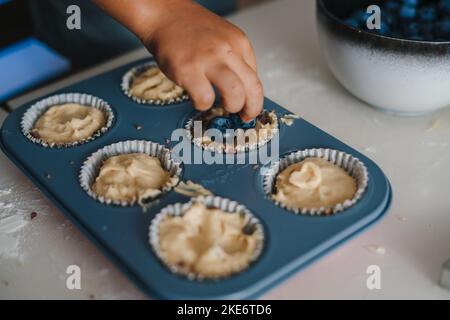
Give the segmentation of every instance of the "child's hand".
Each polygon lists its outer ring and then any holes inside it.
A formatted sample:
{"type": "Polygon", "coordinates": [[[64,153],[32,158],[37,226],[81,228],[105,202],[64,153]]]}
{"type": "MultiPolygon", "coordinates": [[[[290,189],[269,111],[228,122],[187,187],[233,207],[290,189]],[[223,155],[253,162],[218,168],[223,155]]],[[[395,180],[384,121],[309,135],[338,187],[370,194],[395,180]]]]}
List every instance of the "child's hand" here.
{"type": "Polygon", "coordinates": [[[208,110],[214,102],[214,92],[211,83],[217,88],[222,97],[224,106],[227,111],[234,113],[241,111],[241,116],[246,120],[251,120],[261,112],[263,101],[263,92],[261,83],[256,72],[256,61],[251,45],[243,32],[238,28],[200,6],[189,1],[181,1],[183,5],[176,4],[161,17],[159,25],[150,34],[146,44],[168,77],[173,80],[188,92],[198,110],[208,110]]]}
{"type": "Polygon", "coordinates": [[[117,1],[125,6],[121,8],[110,8],[111,1],[97,0],[105,9],[136,33],[154,56],[165,74],[188,92],[197,110],[207,110],[212,106],[215,97],[212,85],[217,88],[223,99],[222,103],[226,110],[233,113],[240,112],[243,120],[248,121],[254,118],[262,111],[263,103],[263,89],[256,70],[256,61],[250,42],[242,31],[230,23],[189,0],[139,0],[131,2],[117,1]]]}

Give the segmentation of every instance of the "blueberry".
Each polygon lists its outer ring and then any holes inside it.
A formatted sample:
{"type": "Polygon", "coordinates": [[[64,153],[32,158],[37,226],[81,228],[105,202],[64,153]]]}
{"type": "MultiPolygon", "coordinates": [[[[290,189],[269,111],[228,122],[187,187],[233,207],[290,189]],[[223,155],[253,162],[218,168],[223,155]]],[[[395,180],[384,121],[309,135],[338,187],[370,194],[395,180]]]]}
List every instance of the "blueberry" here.
{"type": "Polygon", "coordinates": [[[419,36],[420,30],[420,25],[417,23],[413,22],[404,25],[404,32],[407,37],[410,38],[419,36]]]}
{"type": "Polygon", "coordinates": [[[241,127],[242,123],[242,121],[239,115],[239,114],[235,113],[237,114],[231,114],[229,117],[230,120],[232,124],[233,128],[235,128],[236,129],[241,127]]]}
{"type": "Polygon", "coordinates": [[[367,24],[367,20],[370,18],[371,14],[366,12],[365,10],[359,10],[355,12],[354,12],[351,17],[352,18],[356,19],[361,26],[366,26],[367,24]]]}
{"type": "Polygon", "coordinates": [[[406,6],[402,6],[400,9],[399,14],[400,18],[404,19],[405,20],[412,20],[416,18],[417,13],[417,9],[414,7],[406,6]]]}
{"type": "Polygon", "coordinates": [[[438,37],[444,39],[446,39],[446,41],[450,40],[450,18],[445,18],[447,19],[443,19],[437,22],[435,26],[435,32],[438,37]]]}
{"type": "Polygon", "coordinates": [[[215,117],[217,118],[213,118],[208,125],[208,129],[217,129],[223,133],[225,133],[227,129],[232,129],[233,125],[231,120],[229,118],[225,117],[215,117]]]}
{"type": "Polygon", "coordinates": [[[439,11],[443,13],[444,14],[450,14],[450,0],[440,0],[438,4],[439,11]]]}
{"type": "Polygon", "coordinates": [[[346,18],[345,23],[349,26],[355,28],[359,28],[360,26],[360,24],[358,20],[352,17],[351,17],[347,19],[346,18]]]}
{"type": "Polygon", "coordinates": [[[376,30],[376,34],[377,33],[381,35],[388,35],[390,31],[390,28],[388,24],[384,22],[381,22],[380,29],[376,30]]]}
{"type": "Polygon", "coordinates": [[[249,122],[245,122],[240,118],[239,114],[232,114],[231,116],[230,114],[230,119],[234,128],[237,129],[243,129],[245,130],[249,129],[254,128],[254,127],[256,123],[256,119],[254,119],[249,122]]]}
{"type": "Polygon", "coordinates": [[[402,0],[402,3],[406,6],[408,6],[413,7],[418,6],[420,1],[418,0],[402,0]]]}
{"type": "Polygon", "coordinates": [[[243,124],[241,128],[245,130],[251,129],[255,127],[256,123],[256,118],[248,122],[242,122],[243,124]]]}
{"type": "Polygon", "coordinates": [[[384,5],[384,9],[387,11],[393,12],[397,12],[400,8],[400,3],[396,1],[387,1],[384,5]]]}
{"type": "Polygon", "coordinates": [[[422,21],[432,21],[436,19],[437,17],[437,11],[435,7],[431,6],[427,6],[422,8],[421,8],[418,13],[419,19],[422,21]]]}
{"type": "Polygon", "coordinates": [[[431,40],[433,37],[434,32],[435,24],[431,22],[423,22],[419,24],[420,33],[421,35],[428,40],[431,40]]]}
{"type": "Polygon", "coordinates": [[[396,19],[397,21],[396,15],[391,12],[387,11],[382,11],[381,14],[381,18],[382,22],[383,22],[389,25],[390,26],[392,26],[396,24],[396,19]]]}

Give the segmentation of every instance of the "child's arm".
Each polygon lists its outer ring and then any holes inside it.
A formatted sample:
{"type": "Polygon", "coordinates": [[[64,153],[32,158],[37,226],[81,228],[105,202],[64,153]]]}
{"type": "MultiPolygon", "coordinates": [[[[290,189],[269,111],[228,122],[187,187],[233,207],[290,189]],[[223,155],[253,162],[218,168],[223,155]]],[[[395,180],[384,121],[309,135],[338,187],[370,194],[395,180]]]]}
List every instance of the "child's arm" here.
{"type": "Polygon", "coordinates": [[[263,103],[263,89],[256,70],[256,60],[250,42],[242,31],[235,26],[190,0],[93,0],[102,8],[138,36],[153,55],[166,75],[187,91],[198,110],[205,110],[210,108],[214,101],[214,92],[212,88],[212,84],[220,91],[224,106],[229,112],[241,112],[241,117],[247,121],[255,117],[261,112],[263,103]]]}

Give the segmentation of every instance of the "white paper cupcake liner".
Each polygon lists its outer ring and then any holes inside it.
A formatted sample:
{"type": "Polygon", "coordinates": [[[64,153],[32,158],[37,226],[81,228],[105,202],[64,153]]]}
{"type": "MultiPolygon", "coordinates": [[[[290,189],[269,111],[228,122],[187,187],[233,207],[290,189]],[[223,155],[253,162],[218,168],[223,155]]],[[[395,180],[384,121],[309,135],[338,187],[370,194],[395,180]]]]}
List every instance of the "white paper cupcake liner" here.
{"type": "Polygon", "coordinates": [[[367,187],[369,178],[367,169],[363,163],[357,158],[349,154],[339,151],[331,149],[307,149],[291,153],[272,164],[267,168],[263,168],[263,189],[267,197],[273,201],[277,206],[297,214],[321,215],[326,214],[333,214],[341,212],[357,203],[363,195],[367,187]],[[291,165],[302,161],[311,157],[324,159],[344,169],[349,175],[355,179],[357,186],[356,194],[352,198],[336,205],[332,209],[323,207],[317,208],[305,208],[299,209],[289,208],[284,204],[273,199],[273,196],[276,192],[276,181],[278,174],[291,165]]]}
{"type": "Polygon", "coordinates": [[[80,145],[93,140],[105,133],[112,125],[114,118],[114,114],[109,104],[102,99],[92,95],[80,93],[65,93],[48,97],[35,103],[23,114],[20,125],[22,133],[31,141],[33,142],[49,148],[65,148],[80,145]],[[57,105],[67,104],[70,103],[78,104],[93,107],[103,112],[106,116],[106,122],[104,126],[98,130],[91,136],[89,138],[68,143],[51,143],[34,136],[32,132],[36,122],[50,107],[57,105]]]}
{"type": "Polygon", "coordinates": [[[178,103],[189,99],[189,96],[186,94],[181,95],[181,96],[174,99],[167,100],[155,99],[145,100],[147,99],[141,99],[131,94],[130,89],[133,80],[136,75],[138,75],[152,67],[159,67],[155,61],[149,61],[134,67],[127,72],[125,74],[122,79],[121,88],[125,95],[134,101],[140,104],[149,104],[162,106],[172,104],[178,103]]]}
{"type": "MultiPolygon", "coordinates": [[[[130,140],[116,143],[106,146],[96,151],[85,160],[80,170],[79,177],[79,182],[82,188],[87,192],[89,196],[102,203],[110,205],[129,206],[136,204],[138,202],[115,201],[96,194],[91,188],[98,174],[103,163],[110,157],[122,154],[139,153],[144,153],[159,159],[163,169],[169,172],[172,178],[161,190],[161,195],[169,191],[177,184],[180,179],[182,171],[182,163],[172,160],[170,150],[163,146],[155,142],[139,140],[130,140]]],[[[152,201],[156,199],[148,199],[152,201]]]]}
{"type": "Polygon", "coordinates": [[[217,143],[213,142],[207,145],[203,144],[203,137],[194,137],[193,133],[194,125],[194,121],[201,121],[201,117],[202,113],[198,113],[187,121],[184,127],[185,129],[186,135],[193,143],[195,145],[205,150],[213,152],[230,154],[237,153],[248,152],[259,148],[265,145],[272,140],[275,135],[279,132],[279,127],[278,118],[275,112],[270,112],[264,109],[263,114],[270,117],[271,122],[275,124],[274,128],[268,131],[267,137],[263,139],[258,139],[258,143],[251,143],[247,142],[242,145],[237,145],[237,146],[224,143],[217,143]]]}
{"type": "Polygon", "coordinates": [[[156,255],[164,265],[170,269],[173,273],[185,276],[189,279],[201,281],[206,280],[218,280],[231,277],[248,269],[260,256],[263,249],[265,238],[264,229],[259,219],[244,206],[234,201],[217,196],[199,196],[186,203],[178,203],[169,205],[161,210],[152,220],[149,227],[149,242],[156,255]],[[172,265],[166,261],[159,245],[159,225],[167,215],[174,216],[182,216],[195,202],[199,202],[208,207],[213,207],[232,214],[240,214],[245,215],[247,222],[246,226],[250,228],[257,238],[258,242],[257,247],[251,258],[248,267],[236,272],[224,277],[206,278],[204,276],[194,273],[186,271],[176,266],[172,265]]]}

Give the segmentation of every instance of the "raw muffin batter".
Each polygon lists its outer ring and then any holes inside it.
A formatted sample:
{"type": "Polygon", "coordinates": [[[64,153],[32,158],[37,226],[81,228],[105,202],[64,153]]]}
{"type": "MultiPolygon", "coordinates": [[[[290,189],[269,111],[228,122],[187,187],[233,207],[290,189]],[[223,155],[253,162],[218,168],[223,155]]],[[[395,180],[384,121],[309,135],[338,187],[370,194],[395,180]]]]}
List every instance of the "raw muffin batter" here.
{"type": "Polygon", "coordinates": [[[84,140],[90,138],[93,134],[104,126],[106,122],[106,117],[103,111],[93,107],[76,104],[64,104],[50,107],[44,114],[40,116],[31,132],[33,136],[49,143],[70,143],[84,140]]]}
{"type": "Polygon", "coordinates": [[[228,143],[224,135],[224,141],[212,141],[211,137],[205,134],[204,133],[212,120],[218,117],[229,117],[231,114],[221,107],[215,107],[203,113],[198,118],[194,118],[194,121],[202,121],[202,137],[196,137],[193,126],[191,129],[191,134],[195,143],[202,146],[207,149],[223,150],[227,153],[233,153],[237,151],[241,151],[245,149],[246,145],[255,145],[261,142],[271,139],[274,136],[278,130],[278,126],[277,117],[274,111],[270,112],[264,112],[256,118],[256,122],[253,129],[245,130],[239,129],[236,135],[238,139],[234,139],[234,144],[228,143]]]}
{"type": "Polygon", "coordinates": [[[163,260],[169,265],[177,267],[185,273],[193,273],[201,277],[210,278],[224,277],[245,269],[253,259],[256,250],[261,239],[261,235],[253,228],[249,228],[246,217],[237,213],[228,213],[216,208],[207,208],[203,203],[195,203],[181,216],[166,216],[159,226],[159,244],[163,260]]]}
{"type": "Polygon", "coordinates": [[[321,158],[306,158],[305,160],[291,165],[284,170],[277,176],[276,183],[276,194],[273,195],[273,199],[281,203],[285,204],[287,208],[296,209],[308,208],[308,209],[325,207],[326,208],[331,208],[338,204],[343,202],[348,199],[352,199],[355,194],[357,189],[355,180],[343,169],[321,158]]]}
{"type": "Polygon", "coordinates": [[[169,176],[171,174],[162,167],[159,159],[143,153],[130,153],[111,157],[106,160],[102,166],[98,175],[91,189],[98,195],[113,201],[124,201],[132,204],[140,200],[155,197],[161,193],[162,188],[168,184],[176,184],[178,178],[169,176]]]}
{"type": "Polygon", "coordinates": [[[133,77],[130,89],[130,94],[135,97],[145,100],[156,100],[169,101],[180,97],[184,94],[184,90],[166,77],[158,67],[154,66],[143,72],[133,77]]]}

